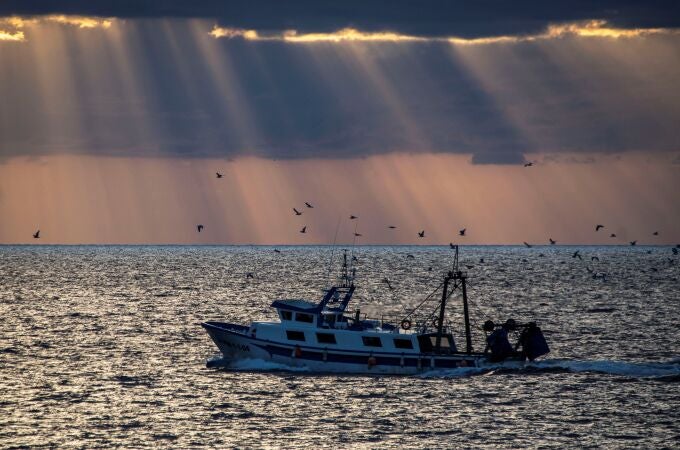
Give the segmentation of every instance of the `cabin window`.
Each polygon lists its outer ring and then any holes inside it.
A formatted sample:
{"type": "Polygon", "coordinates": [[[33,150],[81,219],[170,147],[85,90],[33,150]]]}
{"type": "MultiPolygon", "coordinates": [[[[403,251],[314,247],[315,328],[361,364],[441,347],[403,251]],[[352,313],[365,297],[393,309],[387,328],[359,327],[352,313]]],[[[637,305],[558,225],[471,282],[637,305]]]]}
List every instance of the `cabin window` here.
{"type": "Polygon", "coordinates": [[[334,334],[332,333],[318,333],[316,334],[318,343],[332,344],[336,344],[336,338],[334,334]]]}
{"type": "Polygon", "coordinates": [[[281,316],[283,320],[287,320],[288,321],[292,320],[292,313],[291,311],[287,311],[283,310],[285,311],[281,311],[281,316]]]}
{"type": "Polygon", "coordinates": [[[362,336],[363,343],[365,346],[372,347],[382,347],[382,343],[380,337],[362,336]]]}
{"type": "Polygon", "coordinates": [[[300,312],[296,313],[296,321],[300,322],[309,323],[313,323],[313,315],[304,313],[298,313],[300,312]]]}
{"type": "Polygon", "coordinates": [[[287,338],[288,340],[299,341],[305,341],[305,337],[304,332],[287,330],[286,332],[287,338]]]}
{"type": "Polygon", "coordinates": [[[403,349],[413,349],[413,344],[411,340],[409,339],[401,339],[395,338],[394,341],[394,345],[396,348],[403,349]]]}

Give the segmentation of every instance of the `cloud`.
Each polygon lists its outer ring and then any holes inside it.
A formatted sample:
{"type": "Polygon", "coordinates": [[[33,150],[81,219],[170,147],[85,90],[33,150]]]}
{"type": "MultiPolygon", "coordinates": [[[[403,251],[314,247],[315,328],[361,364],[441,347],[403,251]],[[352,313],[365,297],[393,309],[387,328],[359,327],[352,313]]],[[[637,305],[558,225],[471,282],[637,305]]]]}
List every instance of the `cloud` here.
{"type": "Polygon", "coordinates": [[[664,34],[678,34],[680,30],[660,28],[645,28],[625,29],[613,27],[603,20],[590,20],[574,23],[550,24],[541,33],[524,35],[507,35],[470,38],[447,36],[426,37],[410,35],[389,31],[380,31],[376,32],[364,31],[353,28],[344,28],[333,32],[323,33],[304,33],[291,29],[279,32],[264,32],[251,29],[244,29],[214,26],[209,34],[215,38],[240,39],[251,41],[272,41],[307,44],[316,43],[371,42],[387,42],[391,43],[406,42],[436,43],[447,42],[454,45],[473,45],[508,44],[571,37],[594,38],[633,38],[642,36],[664,34]]]}
{"type": "Polygon", "coordinates": [[[115,19],[111,18],[92,17],[69,15],[44,15],[46,16],[24,17],[18,16],[4,17],[0,17],[0,41],[26,42],[27,38],[24,30],[30,27],[35,27],[45,23],[54,23],[84,29],[102,28],[107,29],[114,23],[115,19]]]}
{"type": "MultiPolygon", "coordinates": [[[[210,36],[213,20],[129,20],[106,27],[100,17],[101,34],[79,29],[82,22],[32,22],[47,18],[14,19],[18,31],[26,30],[26,41],[19,45],[0,45],[0,58],[11,70],[0,70],[0,157],[71,153],[78,154],[231,158],[247,155],[276,159],[351,158],[390,153],[449,153],[471,155],[475,164],[519,164],[525,154],[609,154],[633,151],[677,153],[680,140],[680,93],[677,89],[680,65],[675,53],[680,37],[675,34],[618,35],[592,38],[578,33],[595,34],[614,28],[602,23],[583,23],[552,32],[557,37],[527,40],[520,45],[452,45],[447,39],[423,42],[420,37],[390,45],[377,45],[395,39],[394,35],[354,30],[321,35],[299,32],[264,33],[251,28],[221,30],[225,38],[210,36]],[[302,45],[321,36],[328,45],[302,45]]],[[[535,36],[550,34],[547,27],[535,36]]]]}
{"type": "Polygon", "coordinates": [[[123,0],[119,1],[63,0],[59,2],[16,0],[0,1],[0,16],[47,16],[54,15],[131,18],[197,18],[211,20],[224,29],[258,30],[259,34],[295,29],[300,34],[331,34],[336,31],[350,28],[374,34],[387,30],[397,35],[421,37],[457,37],[465,39],[531,35],[539,34],[551,24],[574,23],[596,19],[605,21],[617,29],[680,28],[680,3],[672,1],[661,0],[641,2],[633,0],[603,0],[595,2],[520,0],[510,3],[504,0],[487,0],[483,2],[463,2],[443,0],[424,0],[416,2],[409,0],[345,0],[341,2],[333,0],[302,0],[283,2],[276,0],[199,0],[188,3],[184,0],[123,0]]]}

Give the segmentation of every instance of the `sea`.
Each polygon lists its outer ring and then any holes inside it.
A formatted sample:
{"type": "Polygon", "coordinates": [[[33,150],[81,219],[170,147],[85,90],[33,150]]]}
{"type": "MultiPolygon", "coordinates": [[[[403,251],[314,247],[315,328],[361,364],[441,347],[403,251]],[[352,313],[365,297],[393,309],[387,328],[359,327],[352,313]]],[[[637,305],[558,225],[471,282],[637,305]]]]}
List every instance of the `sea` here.
{"type": "MultiPolygon", "coordinates": [[[[547,338],[552,352],[520,369],[488,368],[427,371],[415,376],[353,376],[307,372],[252,359],[221,370],[205,366],[220,353],[199,324],[208,319],[247,324],[254,320],[275,320],[271,302],[285,297],[318,300],[340,270],[342,246],[276,246],[223,246],[0,246],[0,448],[412,448],[680,448],[680,259],[669,246],[462,246],[459,267],[467,272],[474,347],[484,348],[483,321],[536,321],[547,338]]],[[[376,317],[405,314],[437,288],[453,263],[454,252],[447,246],[356,246],[345,249],[356,270],[357,291],[351,308],[376,317]]],[[[461,298],[453,295],[447,308],[458,344],[464,343],[461,298]]]]}

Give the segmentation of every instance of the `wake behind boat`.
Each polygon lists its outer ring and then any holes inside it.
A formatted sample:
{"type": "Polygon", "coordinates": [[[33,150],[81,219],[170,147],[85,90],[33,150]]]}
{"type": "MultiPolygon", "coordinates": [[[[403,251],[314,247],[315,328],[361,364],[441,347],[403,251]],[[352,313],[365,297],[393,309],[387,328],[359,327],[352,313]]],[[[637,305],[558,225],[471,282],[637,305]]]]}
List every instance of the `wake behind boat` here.
{"type": "Polygon", "coordinates": [[[509,363],[515,365],[537,358],[550,352],[547,343],[540,329],[534,322],[518,323],[511,319],[500,325],[488,320],[481,326],[486,335],[486,348],[480,352],[473,349],[467,297],[467,274],[458,268],[458,249],[456,245],[453,269],[445,274],[437,292],[441,289],[441,297],[435,309],[428,314],[422,314],[430,295],[417,307],[404,316],[391,319],[370,319],[362,316],[360,309],[348,314],[348,308],[356,288],[354,284],[355,270],[348,267],[346,251],[343,257],[342,271],[337,284],[324,291],[326,295],[317,303],[300,299],[276,300],[271,305],[277,312],[279,321],[266,322],[260,321],[245,325],[214,321],[201,323],[222,353],[222,360],[208,362],[209,368],[249,359],[268,361],[289,367],[304,368],[314,372],[411,375],[430,370],[464,367],[483,367],[489,364],[509,363]],[[447,301],[457,290],[462,293],[465,340],[464,349],[459,349],[454,340],[451,324],[446,320],[447,301]]]}

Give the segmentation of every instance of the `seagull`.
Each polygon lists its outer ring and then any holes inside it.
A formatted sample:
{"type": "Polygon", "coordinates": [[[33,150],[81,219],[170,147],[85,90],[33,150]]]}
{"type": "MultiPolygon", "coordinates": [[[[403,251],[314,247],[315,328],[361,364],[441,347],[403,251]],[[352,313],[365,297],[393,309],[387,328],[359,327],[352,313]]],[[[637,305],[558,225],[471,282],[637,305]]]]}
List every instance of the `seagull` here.
{"type": "Polygon", "coordinates": [[[466,228],[464,228],[460,230],[459,233],[460,236],[465,236],[466,230],[466,228]]]}
{"type": "Polygon", "coordinates": [[[550,245],[555,245],[556,243],[556,241],[551,238],[549,238],[549,241],[550,245]]]}
{"type": "Polygon", "coordinates": [[[610,238],[615,238],[617,237],[615,233],[611,233],[613,234],[610,234],[610,238]]]}
{"type": "Polygon", "coordinates": [[[407,254],[406,257],[412,259],[414,259],[414,256],[411,254],[407,254]]]}
{"type": "Polygon", "coordinates": [[[352,262],[358,262],[358,258],[356,256],[352,256],[352,262]]]}
{"type": "Polygon", "coordinates": [[[300,231],[300,233],[304,233],[302,234],[306,233],[306,226],[304,226],[300,231]]]}
{"type": "Polygon", "coordinates": [[[393,290],[393,287],[392,287],[388,278],[384,278],[383,277],[382,282],[388,285],[386,286],[391,290],[393,290]]]}
{"type": "Polygon", "coordinates": [[[350,220],[353,220],[358,218],[357,216],[351,215],[350,218],[350,220]]]}
{"type": "Polygon", "coordinates": [[[298,215],[302,215],[302,212],[298,211],[296,208],[292,208],[295,214],[295,215],[300,216],[298,215]]]}
{"type": "Polygon", "coordinates": [[[314,206],[307,202],[305,202],[306,207],[310,208],[314,208],[314,206]]]}
{"type": "Polygon", "coordinates": [[[421,238],[425,237],[425,230],[421,230],[423,231],[418,232],[418,236],[421,238]]]}
{"type": "Polygon", "coordinates": [[[534,163],[532,162],[528,162],[524,164],[524,167],[529,167],[533,166],[534,163]]]}
{"type": "Polygon", "coordinates": [[[216,178],[221,179],[219,178],[223,178],[223,174],[222,174],[218,172],[216,172],[216,178]]]}
{"type": "Polygon", "coordinates": [[[656,231],[652,233],[654,236],[658,236],[660,234],[658,233],[660,232],[656,231]]]}
{"type": "Polygon", "coordinates": [[[38,239],[40,238],[40,231],[39,229],[33,234],[33,238],[38,239]]]}
{"type": "Polygon", "coordinates": [[[636,239],[635,241],[631,241],[630,244],[631,246],[635,246],[637,242],[636,239]]]}
{"type": "Polygon", "coordinates": [[[597,226],[596,224],[595,231],[599,231],[600,228],[604,228],[604,225],[598,224],[597,226]]]}
{"type": "Polygon", "coordinates": [[[198,224],[200,225],[197,225],[197,229],[199,233],[203,230],[204,226],[202,224],[198,224]]]}
{"type": "Polygon", "coordinates": [[[247,272],[246,274],[246,278],[254,278],[254,276],[252,272],[247,272]]]}
{"type": "Polygon", "coordinates": [[[359,233],[354,233],[354,236],[356,237],[360,237],[363,235],[359,233]]]}
{"type": "Polygon", "coordinates": [[[591,261],[599,261],[599,257],[595,256],[592,256],[591,259],[591,261]]]}
{"type": "Polygon", "coordinates": [[[387,227],[390,229],[396,229],[396,226],[391,225],[387,227]]]}
{"type": "Polygon", "coordinates": [[[582,260],[582,258],[580,254],[580,251],[578,250],[573,253],[572,258],[580,258],[578,259],[582,260]]]}
{"type": "Polygon", "coordinates": [[[533,246],[529,244],[530,243],[524,242],[523,241],[524,245],[528,248],[530,248],[533,246]]]}
{"type": "Polygon", "coordinates": [[[275,248],[274,251],[276,253],[281,253],[281,251],[280,250],[275,248]]]}

